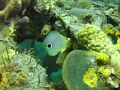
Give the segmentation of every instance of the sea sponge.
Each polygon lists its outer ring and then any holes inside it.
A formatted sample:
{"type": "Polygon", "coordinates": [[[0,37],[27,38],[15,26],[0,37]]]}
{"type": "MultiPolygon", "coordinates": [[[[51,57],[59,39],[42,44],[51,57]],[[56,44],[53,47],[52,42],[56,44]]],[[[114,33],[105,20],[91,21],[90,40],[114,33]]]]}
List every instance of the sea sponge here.
{"type": "Polygon", "coordinates": [[[93,68],[90,68],[86,71],[85,72],[83,76],[83,80],[85,84],[86,83],[89,87],[96,87],[97,85],[98,78],[96,72],[97,71],[93,68]]]}
{"type": "MultiPolygon", "coordinates": [[[[13,0],[7,1],[9,0],[2,0],[5,2],[1,4],[4,4],[4,6],[2,6],[0,3],[0,7],[1,6],[3,7],[0,8],[4,10],[0,11],[0,22],[4,22],[6,20],[17,16],[19,14],[17,13],[22,13],[25,8],[29,5],[30,1],[31,0],[13,0]]],[[[1,2],[1,1],[0,0],[0,2],[1,2]]]]}
{"type": "Polygon", "coordinates": [[[106,66],[101,66],[99,67],[97,72],[101,74],[100,76],[103,78],[104,78],[105,82],[107,82],[107,79],[112,77],[110,76],[112,72],[112,69],[106,68],[106,66]],[[106,79],[105,80],[105,78],[106,78],[106,79]]]}
{"type": "Polygon", "coordinates": [[[99,53],[96,57],[96,59],[99,65],[100,64],[105,64],[109,63],[109,59],[110,59],[108,55],[104,53],[99,53]]]}
{"type": "Polygon", "coordinates": [[[0,87],[2,87],[6,85],[9,79],[7,76],[10,72],[5,72],[1,74],[1,71],[0,73],[0,87]]]}
{"type": "Polygon", "coordinates": [[[41,31],[42,36],[46,36],[51,30],[51,26],[47,24],[46,23],[43,27],[43,29],[41,31]]]}
{"type": "Polygon", "coordinates": [[[12,0],[4,10],[4,13],[6,13],[6,19],[13,17],[17,15],[21,9],[22,5],[21,0],[12,0]]]}
{"type": "Polygon", "coordinates": [[[104,78],[108,78],[110,76],[112,71],[109,69],[105,69],[102,71],[102,75],[104,78]]]}

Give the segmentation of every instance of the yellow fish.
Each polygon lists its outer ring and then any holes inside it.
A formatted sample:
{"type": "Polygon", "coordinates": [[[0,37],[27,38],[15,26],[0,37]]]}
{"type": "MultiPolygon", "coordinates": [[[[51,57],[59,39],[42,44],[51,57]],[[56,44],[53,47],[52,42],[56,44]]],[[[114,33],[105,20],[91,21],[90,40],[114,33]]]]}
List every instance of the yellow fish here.
{"type": "Polygon", "coordinates": [[[67,47],[68,39],[64,36],[58,32],[57,31],[53,31],[49,33],[44,40],[43,43],[45,49],[48,54],[48,55],[53,56],[57,55],[58,53],[62,51],[67,47]]]}

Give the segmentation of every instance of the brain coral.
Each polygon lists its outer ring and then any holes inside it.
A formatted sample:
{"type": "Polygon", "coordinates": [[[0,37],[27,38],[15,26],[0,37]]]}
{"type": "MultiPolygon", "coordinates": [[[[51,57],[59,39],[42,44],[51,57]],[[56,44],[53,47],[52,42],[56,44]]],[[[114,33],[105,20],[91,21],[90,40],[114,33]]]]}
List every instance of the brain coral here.
{"type": "Polygon", "coordinates": [[[111,64],[110,65],[115,69],[115,68],[119,68],[119,69],[115,70],[115,72],[118,73],[120,72],[120,54],[110,40],[106,35],[101,29],[94,25],[89,25],[87,24],[83,29],[79,30],[78,36],[79,42],[83,44],[85,46],[90,50],[96,51],[101,53],[105,53],[109,55],[111,57],[110,62],[111,64]]]}
{"type": "Polygon", "coordinates": [[[79,30],[78,36],[79,42],[83,44],[90,50],[97,51],[98,52],[105,53],[111,56],[118,56],[119,54],[114,46],[110,40],[105,34],[102,30],[101,32],[101,29],[94,25],[89,25],[87,24],[83,29],[79,30]]]}

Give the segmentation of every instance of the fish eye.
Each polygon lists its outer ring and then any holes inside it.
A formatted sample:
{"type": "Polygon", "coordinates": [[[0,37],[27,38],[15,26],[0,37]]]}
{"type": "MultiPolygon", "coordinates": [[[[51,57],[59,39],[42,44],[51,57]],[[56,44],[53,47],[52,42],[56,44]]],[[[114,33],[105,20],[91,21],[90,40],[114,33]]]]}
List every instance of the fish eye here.
{"type": "Polygon", "coordinates": [[[50,42],[48,45],[48,48],[51,48],[52,46],[52,44],[50,42]]]}

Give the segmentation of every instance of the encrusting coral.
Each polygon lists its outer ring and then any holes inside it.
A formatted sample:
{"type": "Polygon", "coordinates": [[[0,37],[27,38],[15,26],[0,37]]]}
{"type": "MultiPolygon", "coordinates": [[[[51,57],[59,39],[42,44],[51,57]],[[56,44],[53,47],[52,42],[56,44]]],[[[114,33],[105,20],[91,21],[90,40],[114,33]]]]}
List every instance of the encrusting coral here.
{"type": "Polygon", "coordinates": [[[83,76],[83,81],[90,87],[96,87],[97,85],[98,78],[96,72],[97,71],[93,68],[90,68],[86,71],[85,72],[83,76]]]}

